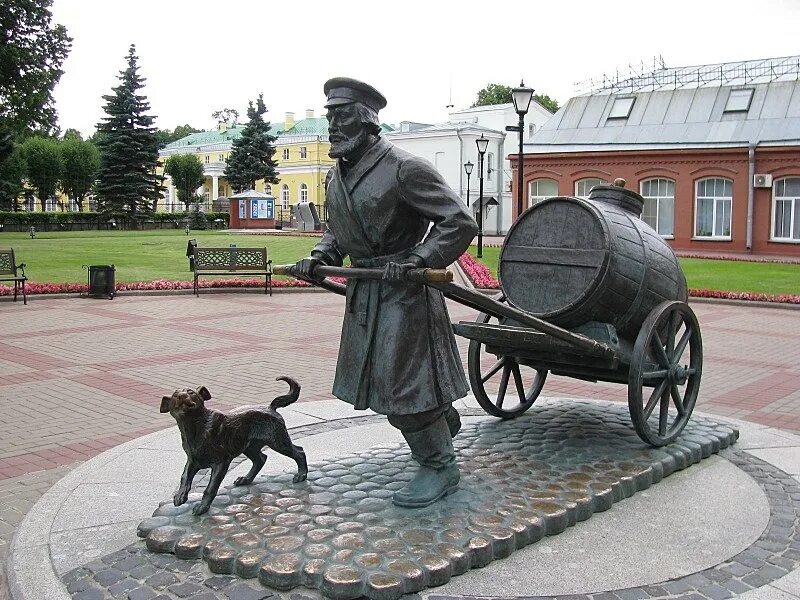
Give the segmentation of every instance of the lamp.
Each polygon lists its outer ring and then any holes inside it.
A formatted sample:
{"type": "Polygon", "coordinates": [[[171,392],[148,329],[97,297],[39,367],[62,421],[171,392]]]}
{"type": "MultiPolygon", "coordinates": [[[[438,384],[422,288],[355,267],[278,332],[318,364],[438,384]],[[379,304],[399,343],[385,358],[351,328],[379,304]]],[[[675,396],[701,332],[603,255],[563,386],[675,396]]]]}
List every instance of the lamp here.
{"type": "Polygon", "coordinates": [[[518,212],[517,219],[523,213],[523,170],[522,166],[523,158],[523,143],[524,121],[525,115],[528,111],[534,92],[532,88],[525,87],[524,81],[521,81],[519,87],[512,89],[512,98],[515,110],[519,116],[518,130],[519,140],[518,160],[517,205],[518,212]]]}
{"type": "Polygon", "coordinates": [[[476,144],[479,156],[479,198],[478,221],[478,240],[477,257],[482,258],[483,221],[483,185],[484,177],[483,173],[484,155],[486,153],[489,141],[482,133],[480,138],[476,140],[476,144]]]}
{"type": "Polygon", "coordinates": [[[469,161],[463,165],[465,172],[467,176],[467,187],[466,206],[469,207],[470,180],[470,177],[473,170],[474,164],[469,161]]]}

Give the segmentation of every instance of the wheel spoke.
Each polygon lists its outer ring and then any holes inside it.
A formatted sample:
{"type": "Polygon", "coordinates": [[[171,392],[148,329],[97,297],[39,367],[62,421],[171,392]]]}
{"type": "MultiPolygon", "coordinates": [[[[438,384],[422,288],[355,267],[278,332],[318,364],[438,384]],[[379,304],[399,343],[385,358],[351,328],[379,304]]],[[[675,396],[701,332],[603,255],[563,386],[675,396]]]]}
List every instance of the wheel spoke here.
{"type": "Polygon", "coordinates": [[[668,375],[669,371],[665,369],[660,370],[652,371],[642,373],[643,380],[659,379],[664,378],[668,375]]]}
{"type": "Polygon", "coordinates": [[[644,409],[644,420],[649,419],[654,409],[656,404],[666,388],[669,380],[665,377],[652,393],[649,399],[647,404],[644,409]]]}
{"type": "Polygon", "coordinates": [[[696,373],[697,369],[693,367],[688,367],[690,368],[686,368],[685,371],[687,375],[693,375],[696,373]]]}
{"type": "Polygon", "coordinates": [[[659,435],[663,437],[666,433],[669,415],[668,408],[669,410],[669,405],[670,393],[666,388],[661,396],[659,420],[659,435]]]}
{"type": "Polygon", "coordinates": [[[520,404],[524,404],[527,399],[525,390],[520,370],[519,364],[515,361],[511,364],[515,383],[520,402],[520,404]]]}
{"type": "Polygon", "coordinates": [[[651,347],[654,347],[656,351],[656,360],[659,361],[662,367],[669,368],[670,362],[664,349],[664,345],[661,340],[657,332],[654,329],[653,334],[653,338],[651,342],[651,347]]]}
{"type": "Polygon", "coordinates": [[[670,387],[670,393],[672,397],[673,402],[680,416],[685,415],[686,411],[685,406],[684,408],[683,400],[680,394],[677,384],[673,383],[670,387]]]}
{"type": "Polygon", "coordinates": [[[497,397],[496,405],[498,408],[502,408],[503,403],[507,389],[511,368],[507,364],[504,366],[497,397]]]}
{"type": "Polygon", "coordinates": [[[667,344],[667,349],[666,351],[668,355],[672,354],[675,346],[675,336],[680,325],[680,313],[676,311],[672,313],[670,319],[670,323],[668,331],[667,344]]]}
{"type": "Polygon", "coordinates": [[[686,330],[681,337],[675,348],[673,355],[676,360],[681,360],[680,359],[690,339],[692,334],[692,330],[687,326],[686,330]]]}
{"type": "Polygon", "coordinates": [[[481,382],[484,383],[494,375],[502,368],[506,361],[505,356],[497,361],[487,373],[486,375],[482,377],[481,382]]]}

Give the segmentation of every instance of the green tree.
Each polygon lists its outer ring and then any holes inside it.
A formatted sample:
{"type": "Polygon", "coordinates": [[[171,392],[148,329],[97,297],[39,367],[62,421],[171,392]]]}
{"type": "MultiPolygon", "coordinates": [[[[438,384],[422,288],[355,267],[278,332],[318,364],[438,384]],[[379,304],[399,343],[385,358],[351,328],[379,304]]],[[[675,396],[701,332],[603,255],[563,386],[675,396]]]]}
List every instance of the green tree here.
{"type": "Polygon", "coordinates": [[[8,210],[15,211],[19,210],[19,197],[23,190],[23,182],[26,176],[26,163],[20,146],[12,143],[10,151],[5,154],[4,160],[0,160],[0,210],[8,210]]]}
{"type": "Polygon", "coordinates": [[[17,136],[33,131],[51,132],[55,128],[57,116],[52,97],[53,89],[63,73],[61,67],[69,52],[72,41],[63,25],[53,25],[50,9],[53,0],[1,0],[0,5],[0,128],[17,136]]]}
{"type": "Polygon", "coordinates": [[[63,163],[58,141],[54,139],[37,136],[26,139],[22,146],[22,155],[25,161],[27,170],[27,181],[34,190],[42,206],[42,210],[46,211],[46,200],[55,198],[56,192],[63,168],[63,163]]]}
{"type": "Polygon", "coordinates": [[[100,153],[96,146],[91,142],[69,137],[60,142],[59,147],[62,158],[63,168],[60,180],[60,187],[63,193],[71,200],[75,201],[79,211],[83,212],[83,201],[92,188],[100,166],[100,153]]]}
{"type": "Polygon", "coordinates": [[[72,128],[68,128],[61,137],[62,140],[68,140],[73,139],[81,141],[83,140],[81,133],[76,129],[72,128]]]}
{"type": "Polygon", "coordinates": [[[204,183],[203,169],[203,165],[197,156],[193,154],[179,154],[170,156],[165,163],[165,172],[172,177],[173,185],[175,186],[179,200],[185,204],[185,208],[188,212],[191,204],[197,200],[196,193],[197,188],[204,183]]]}
{"type": "Polygon", "coordinates": [[[144,87],[144,78],[139,75],[135,45],[131,45],[126,57],[127,68],[119,73],[120,84],[112,89],[113,94],[102,96],[106,103],[104,109],[107,115],[98,126],[98,133],[95,137],[100,150],[101,162],[97,178],[96,193],[100,211],[110,215],[127,215],[135,219],[152,212],[162,192],[162,177],[156,174],[158,159],[158,140],[153,126],[154,118],[146,114],[150,107],[145,96],[136,92],[144,87]]]}
{"type": "Polygon", "coordinates": [[[277,138],[269,133],[270,123],[262,119],[267,110],[263,100],[263,94],[259,94],[255,106],[251,100],[248,105],[247,113],[249,121],[242,131],[241,136],[232,142],[232,148],[228,158],[224,174],[234,189],[238,192],[248,189],[255,189],[255,181],[262,180],[273,184],[278,183],[276,167],[277,163],[273,158],[275,151],[274,143],[277,138]]]}
{"type": "MultiPolygon", "coordinates": [[[[471,107],[511,103],[513,102],[512,95],[512,86],[508,86],[494,83],[490,83],[478,92],[476,101],[471,107]]],[[[551,112],[555,113],[559,108],[557,101],[544,94],[534,94],[533,99],[551,112]]]]}

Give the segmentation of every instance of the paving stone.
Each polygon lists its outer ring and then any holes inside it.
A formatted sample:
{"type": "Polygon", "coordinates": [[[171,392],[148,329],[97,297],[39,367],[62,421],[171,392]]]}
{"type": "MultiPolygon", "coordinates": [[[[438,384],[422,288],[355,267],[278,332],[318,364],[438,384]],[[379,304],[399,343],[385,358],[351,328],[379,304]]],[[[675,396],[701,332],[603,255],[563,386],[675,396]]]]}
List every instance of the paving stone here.
{"type": "Polygon", "coordinates": [[[141,586],[130,591],[128,595],[128,600],[153,600],[159,594],[151,588],[145,586],[141,586]]]}
{"type": "Polygon", "coordinates": [[[170,586],[168,589],[168,591],[180,598],[183,598],[191,596],[200,592],[204,589],[200,587],[201,586],[191,583],[181,583],[170,586]]]}
{"type": "Polygon", "coordinates": [[[273,596],[271,592],[263,588],[259,589],[254,588],[245,584],[236,584],[224,591],[229,599],[230,600],[265,600],[273,596]]]}

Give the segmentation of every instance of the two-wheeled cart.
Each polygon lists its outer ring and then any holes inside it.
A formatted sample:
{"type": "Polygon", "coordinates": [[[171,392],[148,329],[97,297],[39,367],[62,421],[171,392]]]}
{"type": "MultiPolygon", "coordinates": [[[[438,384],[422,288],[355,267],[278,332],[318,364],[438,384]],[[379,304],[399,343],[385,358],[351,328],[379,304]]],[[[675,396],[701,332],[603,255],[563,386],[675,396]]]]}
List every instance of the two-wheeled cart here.
{"type": "MultiPolygon", "coordinates": [[[[449,272],[422,269],[411,272],[410,277],[442,291],[446,297],[482,312],[476,321],[453,324],[455,333],[469,339],[468,368],[472,390],[478,402],[489,414],[506,419],[525,413],[540,395],[548,373],[584,380],[627,384],[629,412],[635,430],[642,440],[656,447],[670,443],[683,431],[696,403],[702,371],[702,341],[697,318],[687,303],[686,281],[674,253],[661,236],[639,218],[644,201],[640,195],[615,185],[594,187],[588,199],[555,196],[532,207],[518,219],[507,234],[500,255],[498,271],[502,292],[496,299],[452,283],[449,272]]],[[[383,270],[318,267],[316,273],[327,276],[380,278],[383,270]]],[[[341,293],[344,287],[327,281],[322,286],[341,293]]],[[[292,274],[290,265],[275,271],[292,274]]]]}

